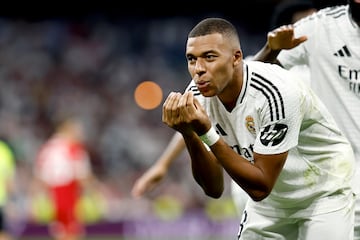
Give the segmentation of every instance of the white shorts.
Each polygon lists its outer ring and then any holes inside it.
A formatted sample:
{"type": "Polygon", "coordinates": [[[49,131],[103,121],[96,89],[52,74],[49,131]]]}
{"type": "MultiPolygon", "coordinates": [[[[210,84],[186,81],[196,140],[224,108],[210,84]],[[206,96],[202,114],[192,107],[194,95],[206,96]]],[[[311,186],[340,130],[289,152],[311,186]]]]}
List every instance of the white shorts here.
{"type": "Polygon", "coordinates": [[[258,213],[247,208],[244,211],[240,225],[238,235],[238,240],[247,240],[251,239],[262,240],[310,240],[316,239],[317,240],[354,240],[354,203],[351,206],[335,211],[329,213],[316,215],[309,218],[294,218],[290,217],[284,218],[277,218],[265,216],[258,213]]]}

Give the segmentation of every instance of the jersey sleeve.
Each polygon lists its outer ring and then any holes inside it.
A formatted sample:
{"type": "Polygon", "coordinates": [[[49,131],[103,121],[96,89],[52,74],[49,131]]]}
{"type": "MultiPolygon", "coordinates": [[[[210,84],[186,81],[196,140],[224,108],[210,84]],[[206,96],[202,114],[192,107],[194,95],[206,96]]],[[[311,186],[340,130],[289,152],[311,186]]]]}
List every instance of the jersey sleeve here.
{"type": "MultiPolygon", "coordinates": [[[[274,94],[271,98],[274,100],[269,101],[270,98],[264,100],[259,99],[260,129],[256,137],[253,151],[261,154],[276,154],[288,151],[297,145],[300,131],[300,128],[303,116],[301,101],[303,94],[300,88],[295,87],[293,84],[280,85],[278,84],[273,86],[274,88],[274,94]],[[278,115],[273,114],[277,110],[278,115]]],[[[292,74],[288,73],[287,77],[295,77],[294,81],[301,81],[292,74]]]]}

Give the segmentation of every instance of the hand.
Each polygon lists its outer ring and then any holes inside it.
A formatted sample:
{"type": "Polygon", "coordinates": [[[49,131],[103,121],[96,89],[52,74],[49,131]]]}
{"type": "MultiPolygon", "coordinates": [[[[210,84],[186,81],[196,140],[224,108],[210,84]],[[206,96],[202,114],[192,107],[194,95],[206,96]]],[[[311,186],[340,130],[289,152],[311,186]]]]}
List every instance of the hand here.
{"type": "Polygon", "coordinates": [[[291,25],[284,25],[268,33],[268,37],[267,35],[268,41],[268,45],[270,49],[275,51],[285,49],[291,49],[297,46],[307,40],[307,36],[302,36],[298,38],[294,38],[294,27],[291,25]]]}
{"type": "Polygon", "coordinates": [[[211,123],[209,118],[206,113],[206,112],[196,98],[195,99],[192,92],[187,92],[182,95],[179,93],[173,93],[175,92],[169,94],[168,98],[165,101],[163,107],[163,122],[172,128],[178,131],[184,135],[196,133],[197,135],[201,135],[207,132],[211,128],[211,123]]]}
{"type": "Polygon", "coordinates": [[[135,198],[139,198],[143,196],[146,192],[149,192],[155,188],[162,180],[166,174],[167,173],[167,169],[161,165],[157,164],[156,164],[151,167],[138,179],[136,181],[131,191],[131,195],[135,198]]]}

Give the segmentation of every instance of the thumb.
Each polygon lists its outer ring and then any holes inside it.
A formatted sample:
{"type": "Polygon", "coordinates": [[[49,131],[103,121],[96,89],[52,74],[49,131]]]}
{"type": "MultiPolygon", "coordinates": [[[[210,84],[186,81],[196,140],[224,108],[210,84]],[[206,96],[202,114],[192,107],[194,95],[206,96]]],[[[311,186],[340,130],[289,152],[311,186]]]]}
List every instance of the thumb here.
{"type": "Polygon", "coordinates": [[[294,39],[294,47],[295,47],[306,41],[308,39],[307,36],[301,36],[301,37],[294,39]]]}

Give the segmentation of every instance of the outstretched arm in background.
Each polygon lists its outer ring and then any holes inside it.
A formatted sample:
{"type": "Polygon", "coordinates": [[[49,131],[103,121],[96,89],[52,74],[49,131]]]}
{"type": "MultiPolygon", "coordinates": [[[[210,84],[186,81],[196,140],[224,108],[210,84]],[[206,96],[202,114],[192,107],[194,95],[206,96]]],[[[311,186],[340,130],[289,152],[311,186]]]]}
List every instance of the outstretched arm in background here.
{"type": "Polygon", "coordinates": [[[185,144],[182,136],[180,133],[176,132],[167,146],[164,151],[155,163],[141,176],[136,181],[132,189],[131,193],[133,197],[138,198],[142,197],[145,193],[150,191],[154,189],[161,181],[167,173],[168,169],[171,164],[179,155],[185,148],[185,144]]]}
{"type": "Polygon", "coordinates": [[[294,33],[294,29],[293,25],[284,25],[268,33],[267,37],[267,41],[263,48],[254,56],[253,60],[280,64],[277,60],[277,57],[281,50],[286,49],[291,49],[297,46],[307,40],[307,36],[302,36],[298,38],[295,38],[294,33]]]}

